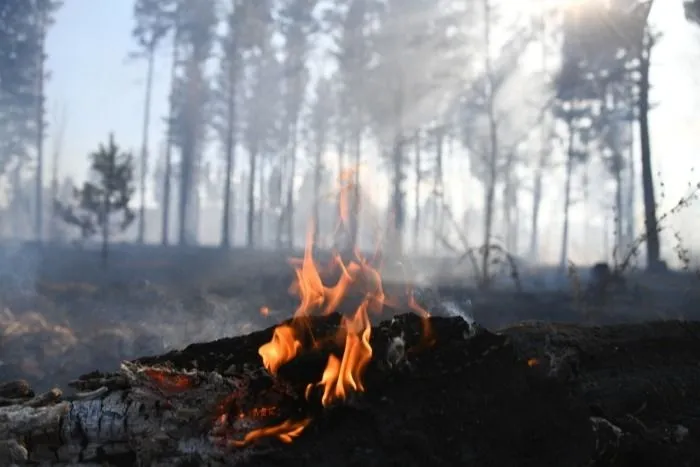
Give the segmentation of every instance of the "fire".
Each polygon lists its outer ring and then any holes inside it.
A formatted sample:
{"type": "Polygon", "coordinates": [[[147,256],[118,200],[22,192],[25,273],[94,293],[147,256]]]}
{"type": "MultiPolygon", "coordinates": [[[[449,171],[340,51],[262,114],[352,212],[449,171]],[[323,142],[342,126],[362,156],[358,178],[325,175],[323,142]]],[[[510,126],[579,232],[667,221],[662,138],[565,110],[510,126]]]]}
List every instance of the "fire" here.
{"type": "MultiPolygon", "coordinates": [[[[295,358],[302,350],[302,332],[308,328],[308,318],[314,314],[328,315],[336,311],[351,290],[361,298],[361,303],[351,316],[343,316],[336,338],[345,343],[341,358],[331,353],[319,382],[306,386],[306,398],[311,398],[312,390],[317,387],[322,389],[321,403],[325,408],[337,401],[345,400],[351,392],[364,392],[363,375],[372,358],[373,352],[370,342],[372,328],[369,313],[380,314],[387,301],[383,288],[380,274],[376,267],[357,250],[353,253],[355,258],[346,264],[338,253],[334,254],[331,266],[341,273],[335,285],[328,286],[323,282],[321,272],[313,258],[314,230],[312,224],[308,231],[303,258],[289,261],[295,267],[295,279],[289,290],[300,298],[300,303],[291,321],[275,328],[271,341],[261,346],[259,352],[265,368],[275,377],[281,366],[295,358]]],[[[299,421],[288,420],[277,425],[254,430],[248,433],[243,440],[229,442],[234,446],[244,446],[262,437],[275,437],[284,442],[290,442],[308,426],[310,419],[299,421]]],[[[350,215],[348,193],[354,188],[352,170],[341,173],[340,208],[340,227],[348,223],[350,215]]],[[[434,340],[429,324],[429,313],[418,305],[409,293],[409,307],[423,319],[424,343],[431,344],[434,340]]]]}
{"type": "Polygon", "coordinates": [[[288,325],[282,325],[275,328],[272,340],[268,343],[260,347],[258,353],[262,358],[264,367],[272,374],[275,375],[281,366],[294,358],[299,352],[301,348],[301,342],[296,339],[294,329],[288,325]]]}

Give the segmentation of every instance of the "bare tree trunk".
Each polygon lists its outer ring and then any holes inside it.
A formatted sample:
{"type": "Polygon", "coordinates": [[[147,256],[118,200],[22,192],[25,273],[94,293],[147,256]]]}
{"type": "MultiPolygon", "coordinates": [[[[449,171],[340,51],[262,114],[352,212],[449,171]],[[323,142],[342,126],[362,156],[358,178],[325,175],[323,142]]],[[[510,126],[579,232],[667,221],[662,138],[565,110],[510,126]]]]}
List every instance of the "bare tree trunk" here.
{"type": "Polygon", "coordinates": [[[161,244],[165,246],[169,243],[170,218],[172,163],[173,135],[174,102],[175,94],[174,89],[175,85],[177,65],[179,57],[179,30],[176,28],[174,35],[173,44],[172,61],[170,75],[170,88],[166,146],[166,155],[163,184],[163,198],[161,230],[161,244]]]}
{"type": "Polygon", "coordinates": [[[266,244],[264,237],[264,224],[266,204],[265,195],[265,182],[264,177],[266,161],[265,154],[260,157],[258,172],[258,202],[259,204],[257,212],[256,235],[259,246],[264,248],[266,244]]]}
{"type": "Polygon", "coordinates": [[[614,172],[615,184],[615,243],[616,241],[615,249],[616,253],[613,259],[616,263],[624,257],[623,222],[624,215],[622,189],[622,174],[623,164],[621,155],[615,155],[614,157],[618,158],[614,172]]]}
{"type": "Polygon", "coordinates": [[[294,183],[296,172],[298,133],[297,123],[295,121],[292,125],[290,159],[290,170],[288,180],[286,207],[287,244],[291,249],[294,245],[294,183]]]}
{"type": "Polygon", "coordinates": [[[321,235],[320,220],[320,207],[319,205],[321,180],[322,154],[321,150],[317,148],[314,160],[314,173],[313,212],[314,238],[317,242],[321,235]]]}
{"type": "Polygon", "coordinates": [[[626,235],[628,246],[633,243],[635,236],[635,212],[636,190],[636,170],[634,146],[634,123],[630,121],[630,126],[629,130],[630,134],[630,139],[628,161],[627,191],[626,210],[626,235]]]}
{"type": "Polygon", "coordinates": [[[151,99],[153,78],[155,55],[155,47],[151,47],[148,51],[147,75],[144,104],[144,112],[142,132],[142,140],[140,164],[140,178],[139,182],[140,198],[138,236],[138,243],[143,244],[145,235],[145,202],[146,180],[146,175],[148,164],[148,149],[150,121],[151,99]]]}
{"type": "Polygon", "coordinates": [[[485,195],[485,218],[482,262],[481,269],[483,283],[483,287],[488,285],[489,272],[490,246],[492,231],[494,204],[495,192],[497,177],[497,160],[499,152],[498,143],[497,124],[494,105],[494,77],[493,73],[490,49],[491,41],[491,9],[490,0],[484,0],[484,17],[485,29],[484,33],[485,45],[485,64],[486,74],[489,84],[487,99],[487,108],[489,127],[488,180],[486,180],[485,195]]]}
{"type": "Polygon", "coordinates": [[[442,235],[442,224],[441,220],[442,214],[442,206],[439,200],[444,202],[443,194],[443,158],[444,136],[444,128],[440,126],[436,128],[435,140],[436,158],[436,165],[433,183],[433,190],[436,203],[433,213],[434,218],[433,221],[434,229],[432,251],[433,255],[437,254],[439,235],[442,235]]]}
{"type": "Polygon", "coordinates": [[[258,158],[257,149],[249,149],[249,175],[248,196],[247,229],[246,233],[247,237],[247,246],[251,247],[255,246],[254,224],[255,216],[255,184],[256,174],[257,156],[258,158]]]}
{"type": "Polygon", "coordinates": [[[57,129],[53,141],[52,172],[51,189],[52,212],[50,222],[50,228],[49,239],[54,242],[57,238],[58,232],[58,215],[56,211],[56,202],[58,197],[59,183],[58,177],[59,171],[60,158],[65,130],[67,115],[64,107],[57,123],[57,129]]]}
{"type": "Polygon", "coordinates": [[[537,260],[539,255],[538,253],[539,249],[538,241],[539,239],[539,215],[541,206],[543,186],[544,164],[545,157],[543,153],[539,159],[538,167],[536,167],[532,197],[531,224],[529,254],[531,261],[537,260]]]}
{"type": "Polygon", "coordinates": [[[565,272],[568,262],[569,227],[569,215],[571,188],[571,184],[573,169],[573,148],[574,138],[572,122],[569,122],[568,127],[568,135],[567,158],[566,164],[565,189],[563,211],[563,224],[562,243],[560,261],[560,267],[565,272]]]}
{"type": "Polygon", "coordinates": [[[352,203],[350,214],[350,247],[351,251],[357,247],[358,242],[360,218],[362,200],[361,199],[362,194],[361,187],[360,171],[362,144],[362,134],[360,128],[356,128],[354,136],[354,179],[352,203]]]}
{"type": "Polygon", "coordinates": [[[45,47],[46,25],[46,13],[42,11],[38,20],[40,24],[38,53],[37,60],[37,92],[36,115],[37,134],[36,138],[37,153],[35,207],[35,234],[38,242],[43,241],[43,197],[44,143],[45,123],[44,119],[45,101],[44,91],[45,71],[45,47]]]}
{"type": "Polygon", "coordinates": [[[649,93],[650,83],[649,79],[650,57],[653,41],[648,29],[644,34],[645,43],[640,58],[640,69],[639,100],[638,104],[641,151],[642,179],[644,198],[645,220],[647,255],[647,269],[652,270],[659,270],[662,265],[660,258],[660,246],[656,208],[651,161],[651,149],[648,118],[649,106],[649,93]]]}
{"type": "Polygon", "coordinates": [[[415,138],[415,172],[416,182],[414,191],[415,207],[413,241],[413,246],[416,254],[420,249],[420,225],[421,219],[420,190],[422,181],[421,146],[421,135],[420,130],[416,130],[414,138],[415,138]]]}
{"type": "Polygon", "coordinates": [[[229,248],[232,242],[231,214],[232,194],[232,179],[235,169],[235,153],[237,144],[236,133],[236,83],[237,63],[229,63],[229,86],[227,100],[227,129],[225,146],[226,156],[226,166],[225,183],[223,197],[221,245],[224,248],[229,248]]]}
{"type": "Polygon", "coordinates": [[[403,238],[405,215],[404,204],[402,162],[403,164],[403,142],[400,134],[395,137],[394,144],[392,150],[392,167],[393,171],[392,180],[393,191],[392,196],[393,226],[393,234],[391,237],[391,246],[390,257],[398,259],[403,253],[403,238]]]}

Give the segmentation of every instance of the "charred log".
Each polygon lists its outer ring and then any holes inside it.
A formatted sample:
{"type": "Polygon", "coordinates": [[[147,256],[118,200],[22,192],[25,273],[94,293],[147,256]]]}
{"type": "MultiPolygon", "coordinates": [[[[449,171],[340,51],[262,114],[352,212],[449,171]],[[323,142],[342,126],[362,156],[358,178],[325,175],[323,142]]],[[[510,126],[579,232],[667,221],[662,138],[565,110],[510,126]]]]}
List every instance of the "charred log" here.
{"type": "Polygon", "coordinates": [[[365,373],[365,390],[330,408],[322,408],[317,394],[305,397],[307,384],[319,380],[328,354],[338,351],[333,336],[341,320],[337,315],[308,322],[318,346],[282,367],[275,378],[263,369],[256,350],[272,337],[272,328],[241,337],[194,345],[179,351],[126,363],[114,374],[92,373],[72,382],[79,393],[64,397],[57,390],[36,396],[25,383],[0,385],[0,396],[13,403],[0,408],[0,464],[87,465],[340,465],[474,465],[525,466],[636,465],[690,465],[700,460],[700,366],[700,324],[674,322],[598,328],[571,326],[522,325],[497,334],[475,328],[460,318],[431,318],[436,343],[428,348],[423,345],[420,319],[413,315],[401,315],[372,329],[373,358],[365,373]],[[271,430],[289,420],[304,427],[293,436],[271,430]],[[271,436],[244,443],[246,433],[266,426],[271,436]]]}

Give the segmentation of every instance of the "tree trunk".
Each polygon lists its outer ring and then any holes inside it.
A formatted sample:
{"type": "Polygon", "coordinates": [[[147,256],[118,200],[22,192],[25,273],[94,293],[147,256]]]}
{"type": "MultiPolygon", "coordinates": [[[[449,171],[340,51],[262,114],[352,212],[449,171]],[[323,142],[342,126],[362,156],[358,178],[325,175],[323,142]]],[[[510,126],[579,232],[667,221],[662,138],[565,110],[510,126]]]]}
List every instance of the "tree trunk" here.
{"type": "Polygon", "coordinates": [[[421,149],[421,137],[420,130],[416,130],[415,135],[415,172],[416,182],[414,191],[415,205],[414,227],[413,238],[413,244],[414,252],[418,253],[420,249],[420,237],[421,231],[420,227],[421,215],[420,191],[422,180],[421,149]]]}
{"type": "Polygon", "coordinates": [[[229,86],[227,100],[227,129],[225,146],[226,156],[226,164],[225,183],[223,196],[221,246],[228,249],[232,243],[232,230],[231,225],[232,221],[231,217],[232,211],[231,207],[232,201],[232,179],[235,169],[235,154],[237,142],[236,135],[236,102],[237,76],[236,63],[229,63],[229,86]]]}
{"type": "Polygon", "coordinates": [[[484,235],[481,271],[482,286],[487,287],[489,282],[490,248],[493,218],[495,191],[497,179],[497,162],[499,154],[497,124],[495,112],[494,79],[490,49],[491,43],[491,7],[490,0],[484,0],[484,33],[485,55],[485,68],[489,86],[487,98],[487,114],[489,126],[488,171],[485,189],[485,204],[484,235]]]}
{"type": "Polygon", "coordinates": [[[541,154],[535,173],[532,194],[531,226],[530,235],[529,256],[531,261],[535,261],[538,260],[539,254],[538,255],[539,248],[538,244],[539,234],[539,215],[541,206],[543,185],[544,163],[543,163],[545,156],[541,154]]]}
{"type": "Polygon", "coordinates": [[[314,240],[318,243],[321,235],[320,218],[320,197],[322,158],[322,150],[317,148],[314,160],[315,165],[314,170],[313,217],[313,226],[314,230],[313,235],[314,240]]]}
{"type": "Polygon", "coordinates": [[[249,173],[248,196],[247,225],[246,224],[247,229],[246,233],[247,237],[246,243],[249,248],[255,246],[255,234],[254,230],[255,212],[255,191],[256,169],[258,153],[257,155],[257,149],[251,148],[249,151],[249,173]]]}
{"type": "Polygon", "coordinates": [[[155,55],[155,47],[151,46],[148,51],[147,78],[145,92],[143,121],[141,154],[140,163],[140,179],[139,183],[140,197],[138,234],[138,243],[143,245],[145,238],[145,202],[146,180],[146,175],[148,164],[148,149],[150,121],[151,99],[154,67],[155,55]]]}
{"type": "Polygon", "coordinates": [[[660,246],[653,180],[651,157],[651,149],[648,118],[649,106],[649,94],[650,82],[649,78],[650,66],[650,56],[653,45],[649,30],[644,32],[645,42],[640,59],[640,72],[639,99],[638,103],[641,152],[642,180],[644,199],[645,223],[647,254],[647,268],[652,271],[659,270],[662,266],[660,258],[660,246]]]}
{"type": "Polygon", "coordinates": [[[433,184],[433,195],[435,199],[435,208],[433,211],[433,240],[432,251],[433,255],[437,255],[439,237],[443,234],[442,229],[443,226],[441,221],[442,213],[442,203],[445,202],[443,190],[443,157],[444,135],[444,130],[441,126],[436,129],[435,137],[436,163],[433,184]]]}
{"type": "Polygon", "coordinates": [[[170,88],[166,146],[166,155],[163,184],[163,195],[162,218],[161,243],[163,246],[168,245],[169,241],[170,220],[171,196],[172,166],[173,132],[173,124],[175,101],[175,88],[177,65],[179,57],[179,32],[177,28],[174,34],[173,44],[172,61],[170,73],[170,88]]]}
{"type": "Polygon", "coordinates": [[[563,211],[563,222],[562,243],[560,261],[560,267],[562,271],[566,271],[568,260],[569,228],[569,214],[572,176],[573,170],[573,152],[574,134],[572,121],[568,123],[568,139],[565,184],[565,189],[563,211]]]}
{"type": "Polygon", "coordinates": [[[292,249],[294,245],[294,201],[295,183],[297,155],[297,145],[298,133],[297,124],[295,121],[292,126],[290,157],[290,168],[288,180],[286,208],[287,246],[292,249]]]}
{"type": "Polygon", "coordinates": [[[37,88],[36,117],[37,133],[36,138],[37,153],[35,207],[35,234],[38,242],[43,242],[43,208],[43,195],[44,145],[45,122],[44,121],[45,99],[44,92],[45,70],[45,59],[46,13],[42,11],[38,19],[39,23],[39,43],[37,61],[37,88]]]}
{"type": "Polygon", "coordinates": [[[624,256],[624,251],[625,247],[624,243],[623,222],[624,215],[622,190],[623,186],[622,177],[623,163],[621,155],[615,155],[614,157],[618,158],[614,172],[615,184],[615,254],[613,259],[616,265],[624,256]]]}
{"type": "Polygon", "coordinates": [[[630,139],[628,161],[627,192],[626,207],[626,234],[627,244],[629,245],[633,244],[635,237],[635,216],[636,186],[637,180],[634,147],[634,125],[631,121],[629,130],[630,134],[630,139]]]}
{"type": "Polygon", "coordinates": [[[350,251],[353,251],[358,246],[359,238],[359,231],[362,200],[361,198],[362,194],[361,187],[360,170],[362,146],[362,132],[360,128],[355,128],[354,141],[354,178],[352,204],[350,212],[350,251]]]}
{"type": "Polygon", "coordinates": [[[398,260],[403,254],[403,240],[405,216],[403,186],[403,143],[401,135],[396,135],[392,150],[392,167],[393,171],[392,178],[392,185],[393,189],[392,198],[393,224],[392,226],[393,230],[391,238],[391,247],[389,253],[390,257],[398,260]]]}
{"type": "Polygon", "coordinates": [[[258,204],[256,228],[256,237],[258,240],[258,245],[263,248],[267,245],[264,238],[265,228],[265,211],[266,207],[265,190],[265,186],[266,186],[264,177],[266,161],[266,156],[261,154],[258,169],[258,204]]]}

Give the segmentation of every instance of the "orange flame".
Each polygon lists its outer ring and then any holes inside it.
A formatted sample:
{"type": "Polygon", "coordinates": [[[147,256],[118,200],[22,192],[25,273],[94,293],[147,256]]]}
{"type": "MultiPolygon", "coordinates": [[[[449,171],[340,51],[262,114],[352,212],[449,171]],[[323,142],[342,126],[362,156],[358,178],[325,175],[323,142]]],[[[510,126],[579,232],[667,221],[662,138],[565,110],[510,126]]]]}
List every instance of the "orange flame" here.
{"type": "Polygon", "coordinates": [[[274,329],[272,340],[260,347],[258,353],[262,358],[264,367],[272,374],[275,375],[280,367],[294,358],[299,352],[301,348],[301,343],[297,339],[293,328],[288,325],[281,325],[274,329]]]}

